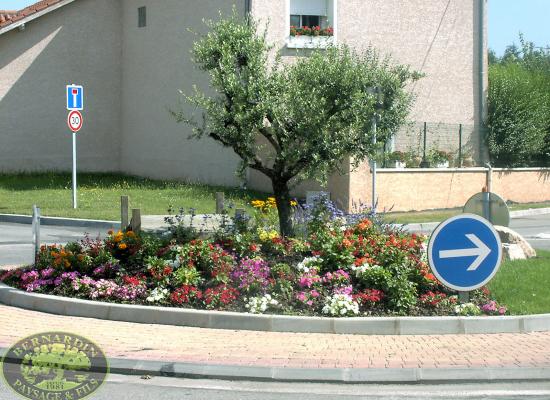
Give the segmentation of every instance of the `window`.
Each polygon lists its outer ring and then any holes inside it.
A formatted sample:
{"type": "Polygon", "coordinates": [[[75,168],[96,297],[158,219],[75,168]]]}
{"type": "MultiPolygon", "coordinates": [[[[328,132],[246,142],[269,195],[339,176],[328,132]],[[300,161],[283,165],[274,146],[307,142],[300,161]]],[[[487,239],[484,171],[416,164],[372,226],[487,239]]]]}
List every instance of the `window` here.
{"type": "Polygon", "coordinates": [[[138,27],[145,27],[146,25],[146,7],[139,7],[138,10],[138,27]]]}
{"type": "Polygon", "coordinates": [[[289,36],[287,40],[287,47],[292,48],[302,48],[325,47],[335,41],[336,14],[336,0],[287,0],[289,36]]]}
{"type": "Polygon", "coordinates": [[[328,19],[326,16],[312,15],[291,15],[290,25],[296,27],[306,27],[311,28],[318,27],[324,29],[328,28],[328,19]]]}

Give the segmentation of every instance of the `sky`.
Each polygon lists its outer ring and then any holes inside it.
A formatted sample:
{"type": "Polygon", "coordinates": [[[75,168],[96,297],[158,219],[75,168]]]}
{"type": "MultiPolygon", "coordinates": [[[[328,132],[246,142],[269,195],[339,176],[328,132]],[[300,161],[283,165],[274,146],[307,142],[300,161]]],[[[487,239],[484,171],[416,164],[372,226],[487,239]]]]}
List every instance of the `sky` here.
{"type": "MultiPolygon", "coordinates": [[[[549,21],[550,13],[550,0],[489,0],[489,47],[496,51],[497,55],[502,55],[506,47],[513,43],[519,44],[519,33],[522,32],[527,40],[534,42],[536,46],[550,46],[550,25],[549,21]]],[[[0,9],[21,9],[38,0],[0,0],[0,9]]]]}

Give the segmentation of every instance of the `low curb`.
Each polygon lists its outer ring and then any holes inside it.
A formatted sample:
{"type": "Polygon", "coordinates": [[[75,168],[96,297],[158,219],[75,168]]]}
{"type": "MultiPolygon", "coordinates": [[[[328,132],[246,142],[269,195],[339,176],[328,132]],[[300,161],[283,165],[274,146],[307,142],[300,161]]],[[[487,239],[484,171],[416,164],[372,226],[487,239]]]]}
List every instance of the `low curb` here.
{"type": "MultiPolygon", "coordinates": [[[[78,227],[100,229],[104,230],[115,229],[120,229],[120,221],[93,220],[87,219],[62,218],[60,217],[46,217],[42,216],[40,220],[41,225],[69,227],[78,227]]],[[[32,224],[32,216],[12,214],[0,214],[0,222],[23,224],[32,224]]]]}
{"type": "Polygon", "coordinates": [[[533,209],[522,210],[514,211],[510,212],[510,217],[513,218],[518,218],[526,216],[532,216],[550,214],[550,208],[535,208],[533,209]]]}
{"type": "Polygon", "coordinates": [[[215,329],[246,330],[276,332],[319,333],[373,335],[425,335],[518,333],[550,331],[550,314],[519,316],[465,317],[446,316],[442,317],[367,317],[343,318],[286,316],[282,315],[260,315],[232,312],[197,310],[152,306],[117,304],[25,292],[0,283],[0,303],[10,306],[53,314],[137,323],[182,326],[215,329]]]}
{"type": "MultiPolygon", "coordinates": [[[[259,381],[292,382],[368,383],[417,383],[476,382],[520,381],[546,381],[550,379],[550,368],[544,367],[524,367],[450,368],[293,368],[262,366],[224,365],[130,359],[116,358],[109,358],[109,372],[113,374],[130,375],[144,375],[202,379],[221,379],[259,381]]],[[[0,358],[6,353],[8,349],[0,348],[0,358]]],[[[17,360],[7,359],[6,363],[13,363],[17,360]]]]}

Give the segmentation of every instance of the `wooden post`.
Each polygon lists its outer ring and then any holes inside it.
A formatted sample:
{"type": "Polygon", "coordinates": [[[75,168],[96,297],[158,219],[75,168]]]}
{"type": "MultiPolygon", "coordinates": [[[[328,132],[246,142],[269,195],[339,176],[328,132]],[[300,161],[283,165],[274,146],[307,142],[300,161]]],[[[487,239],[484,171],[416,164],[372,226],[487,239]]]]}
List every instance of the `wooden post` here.
{"type": "Polygon", "coordinates": [[[129,224],[129,200],[128,196],[121,196],[121,231],[123,231],[127,229],[129,224]]]}
{"type": "Polygon", "coordinates": [[[133,232],[138,233],[141,231],[141,213],[140,209],[132,209],[132,218],[130,223],[131,229],[133,232]]]}
{"type": "Polygon", "coordinates": [[[224,211],[224,193],[222,192],[216,192],[216,214],[222,214],[224,211]]]}

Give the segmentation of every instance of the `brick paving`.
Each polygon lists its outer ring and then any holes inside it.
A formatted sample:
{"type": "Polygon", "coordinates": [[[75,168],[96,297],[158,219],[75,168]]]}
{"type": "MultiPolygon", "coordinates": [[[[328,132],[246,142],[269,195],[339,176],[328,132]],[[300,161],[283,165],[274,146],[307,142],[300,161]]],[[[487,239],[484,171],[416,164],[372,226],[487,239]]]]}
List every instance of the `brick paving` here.
{"type": "Polygon", "coordinates": [[[0,305],[0,347],[6,348],[23,337],[48,330],[60,330],[82,335],[96,342],[109,357],[222,365],[243,365],[271,367],[325,368],[444,368],[515,367],[550,367],[550,332],[515,334],[436,335],[395,336],[381,335],[374,336],[263,332],[224,330],[130,323],[54,315],[0,305]]]}

